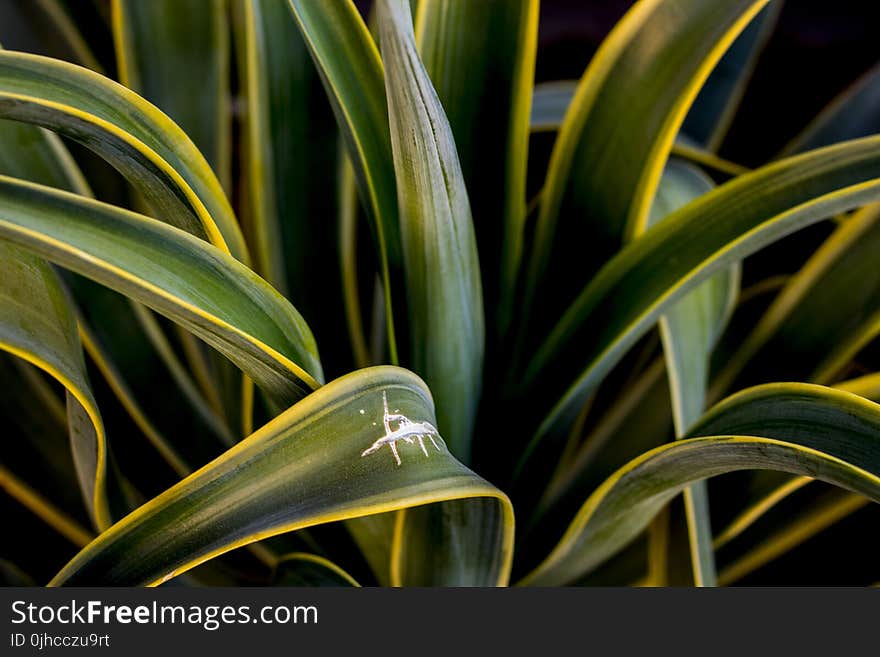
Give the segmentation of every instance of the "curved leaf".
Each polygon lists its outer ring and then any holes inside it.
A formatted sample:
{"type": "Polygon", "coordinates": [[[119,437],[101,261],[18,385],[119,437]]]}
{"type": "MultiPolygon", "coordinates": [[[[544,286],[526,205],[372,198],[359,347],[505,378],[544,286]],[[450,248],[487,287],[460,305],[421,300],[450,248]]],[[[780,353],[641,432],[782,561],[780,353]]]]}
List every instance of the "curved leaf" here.
{"type": "Polygon", "coordinates": [[[360,587],[354,578],[331,561],[317,555],[305,553],[292,553],[280,557],[276,565],[272,578],[272,585],[277,586],[295,587],[312,586],[351,587],[360,587]]]}
{"type": "MultiPolygon", "coordinates": [[[[534,357],[521,383],[528,386],[551,361],[565,370],[565,365],[588,363],[542,423],[521,465],[546,435],[556,435],[573,420],[584,399],[631,346],[673,302],[721,268],[745,257],[771,242],[837,212],[848,210],[880,198],[880,137],[869,137],[783,160],[734,179],[680,209],[619,253],[581,294],[534,357]],[[564,346],[576,346],[577,352],[563,351],[564,346]]],[[[566,375],[559,380],[572,380],[566,375]]]]}
{"type": "MultiPolygon", "coordinates": [[[[532,132],[551,132],[559,130],[577,88],[577,81],[561,80],[542,83],[535,86],[532,101],[532,107],[530,119],[530,128],[532,132]]],[[[734,177],[746,173],[750,170],[739,164],[726,160],[679,135],[672,146],[670,154],[693,163],[734,177]]]]}
{"type": "Polygon", "coordinates": [[[485,498],[479,502],[473,500],[449,502],[445,504],[409,508],[398,512],[391,552],[391,584],[395,586],[494,586],[498,584],[497,573],[503,570],[505,555],[496,549],[497,537],[508,520],[496,512],[494,499],[485,498]]]}
{"type": "Polygon", "coordinates": [[[410,325],[413,370],[425,379],[435,396],[439,425],[455,454],[467,463],[470,457],[470,443],[481,387],[485,332],[479,262],[468,197],[450,129],[442,107],[416,51],[408,0],[379,0],[379,20],[397,184],[410,325]]]}
{"type": "Polygon", "coordinates": [[[74,313],[57,274],[48,264],[23,250],[0,240],[0,279],[5,283],[0,290],[0,348],[31,363],[49,374],[63,385],[67,392],[68,421],[72,451],[80,485],[90,515],[96,525],[103,529],[111,524],[110,507],[107,497],[107,444],[103,423],[89,383],[78,335],[74,313]]]}
{"type": "Polygon", "coordinates": [[[692,438],[658,448],[630,462],[613,475],[588,499],[552,554],[520,583],[532,585],[553,585],[567,582],[584,574],[615,553],[637,535],[675,494],[694,481],[733,471],[747,469],[769,469],[810,476],[862,494],[880,502],[880,406],[847,393],[808,384],[773,384],[754,388],[731,397],[712,409],[687,436],[713,436],[692,438]]]}
{"type": "Polygon", "coordinates": [[[178,322],[229,357],[261,386],[277,406],[284,407],[318,386],[322,375],[314,341],[306,324],[288,302],[244,265],[195,237],[161,222],[86,198],[0,176],[0,237],[13,241],[47,259],[119,291],[178,322]]]}
{"type": "MultiPolygon", "coordinates": [[[[674,422],[677,436],[683,436],[687,430],[703,413],[709,374],[709,359],[713,348],[733,310],[739,284],[739,264],[720,272],[702,283],[668,310],[660,320],[660,332],[667,364],[674,422]]],[[[695,584],[699,586],[713,586],[716,580],[707,490],[704,482],[698,482],[684,489],[684,499],[695,584]]],[[[651,209],[649,225],[654,224],[689,202],[710,191],[715,185],[701,171],[689,165],[671,161],[666,167],[651,209]]]]}
{"type": "Polygon", "coordinates": [[[675,137],[689,107],[706,78],[731,43],[768,0],[720,0],[716,2],[643,0],[634,6],[607,37],[584,74],[559,133],[551,156],[535,233],[535,245],[529,262],[522,316],[529,321],[536,291],[546,277],[548,290],[554,290],[554,282],[564,281],[567,289],[581,289],[626,240],[644,227],[654,193],[675,137]]]}
{"type": "Polygon", "coordinates": [[[230,47],[224,0],[153,0],[146,2],[135,0],[112,0],[113,33],[120,81],[158,107],[180,126],[202,152],[224,185],[228,189],[231,162],[230,143],[231,136],[229,74],[230,47]],[[192,82],[198,80],[198,93],[193,93],[192,82]]]}
{"type": "Polygon", "coordinates": [[[425,457],[417,444],[399,443],[400,466],[386,447],[364,454],[383,434],[383,399],[414,422],[434,422],[431,395],[418,378],[399,368],[381,367],[357,371],[322,387],[208,465],[120,521],[85,548],[52,580],[51,585],[104,584],[157,584],[222,553],[260,539],[307,526],[447,500],[493,498],[495,513],[502,517],[492,550],[500,555],[494,581],[504,584],[509,572],[513,533],[512,509],[505,495],[455,461],[438,436],[425,457]]]}
{"type": "Polygon", "coordinates": [[[84,68],[36,55],[0,51],[0,117],[40,125],[79,141],[102,156],[122,173],[143,195],[159,218],[209,241],[243,261],[247,261],[247,251],[235,218],[219,183],[204,159],[183,131],[156,108],[125,87],[84,68]]]}
{"type": "Polygon", "coordinates": [[[880,271],[877,266],[877,254],[880,247],[880,204],[875,204],[858,211],[837,228],[782,289],[748,335],[739,345],[713,383],[716,395],[741,382],[760,383],[772,380],[808,380],[819,383],[828,383],[859,349],[880,331],[880,271]]]}

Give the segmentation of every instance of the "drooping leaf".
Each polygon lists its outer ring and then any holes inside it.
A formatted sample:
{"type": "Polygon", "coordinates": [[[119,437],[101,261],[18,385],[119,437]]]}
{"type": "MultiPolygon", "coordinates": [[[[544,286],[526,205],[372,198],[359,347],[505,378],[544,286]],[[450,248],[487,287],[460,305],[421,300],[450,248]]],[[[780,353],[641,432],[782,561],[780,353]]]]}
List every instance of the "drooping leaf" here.
{"type": "Polygon", "coordinates": [[[751,384],[777,380],[807,380],[829,384],[835,374],[865,344],[880,331],[880,272],[875,264],[880,246],[880,205],[874,204],[860,210],[835,230],[797,273],[791,278],[724,366],[714,383],[717,394],[741,382],[751,384]]]}
{"type": "Polygon", "coordinates": [[[0,117],[40,125],[79,141],[99,154],[120,171],[144,197],[158,218],[208,240],[220,248],[228,249],[234,257],[247,263],[247,250],[231,208],[215,175],[187,136],[166,116],[133,92],[89,70],[48,58],[22,53],[0,51],[0,117]]]}
{"type": "Polygon", "coordinates": [[[400,466],[386,447],[364,454],[382,436],[383,394],[390,405],[414,421],[435,422],[430,394],[417,377],[397,368],[383,367],[357,371],[322,387],[208,465],[120,521],[85,548],[54,578],[51,585],[102,584],[156,584],[215,556],[258,539],[312,525],[437,502],[474,498],[481,506],[483,498],[495,498],[494,513],[502,517],[491,550],[499,555],[494,583],[505,584],[509,572],[513,533],[512,509],[505,495],[455,461],[439,437],[426,458],[417,444],[398,443],[400,466]]]}
{"type": "Polygon", "coordinates": [[[0,277],[4,282],[0,295],[0,348],[35,365],[59,381],[66,388],[68,421],[72,451],[81,490],[93,522],[102,530],[112,522],[107,493],[107,445],[103,422],[90,386],[79,341],[74,313],[57,275],[48,264],[23,250],[0,240],[0,277]]]}
{"type": "Polygon", "coordinates": [[[119,80],[155,105],[174,120],[192,140],[206,158],[225,188],[229,191],[231,158],[230,145],[231,132],[230,115],[229,65],[230,55],[228,27],[224,0],[152,0],[146,3],[135,0],[112,0],[114,34],[119,80]],[[198,93],[193,93],[193,81],[198,81],[198,93]]]}
{"type": "Polygon", "coordinates": [[[405,0],[380,1],[379,19],[397,185],[411,337],[413,370],[425,378],[435,398],[440,431],[444,432],[453,452],[466,463],[470,457],[471,436],[481,389],[485,331],[479,263],[468,197],[457,156],[453,136],[440,103],[416,51],[409,5],[405,0]]]}
{"type": "Polygon", "coordinates": [[[630,462],[609,478],[586,502],[552,554],[520,583],[532,585],[554,585],[573,580],[599,565],[637,535],[669,500],[689,483],[727,472],[746,469],[770,469],[814,477],[880,501],[880,406],[850,394],[810,384],[769,384],[735,395],[715,407],[688,433],[688,438],[656,449],[630,462]]]}
{"type": "Polygon", "coordinates": [[[173,319],[226,355],[254,379],[278,407],[286,406],[318,386],[322,375],[314,340],[305,322],[287,301],[244,265],[188,233],[146,217],[82,197],[3,177],[0,181],[0,237],[12,241],[45,258],[114,289],[173,319]]]}
{"type": "Polygon", "coordinates": [[[544,437],[558,434],[572,421],[585,398],[627,350],[670,305],[716,271],[786,235],[837,212],[848,210],[880,198],[880,137],[869,137],[783,160],[734,179],[678,210],[624,249],[588,285],[537,352],[520,383],[528,386],[551,360],[565,372],[565,365],[588,363],[577,375],[560,375],[560,380],[574,381],[541,424],[529,450],[521,460],[521,467],[544,437]],[[603,318],[601,322],[588,321],[591,316],[603,318]],[[575,351],[564,348],[576,344],[575,351]]]}
{"type": "Polygon", "coordinates": [[[520,314],[523,322],[535,321],[532,305],[540,288],[543,314],[563,308],[571,301],[563,291],[581,290],[605,262],[618,251],[626,239],[644,227],[654,193],[675,137],[689,107],[709,73],[736,37],[765,4],[766,0],[741,0],[668,2],[649,0],[637,3],[606,38],[581,79],[554,146],[545,183],[520,314]]]}

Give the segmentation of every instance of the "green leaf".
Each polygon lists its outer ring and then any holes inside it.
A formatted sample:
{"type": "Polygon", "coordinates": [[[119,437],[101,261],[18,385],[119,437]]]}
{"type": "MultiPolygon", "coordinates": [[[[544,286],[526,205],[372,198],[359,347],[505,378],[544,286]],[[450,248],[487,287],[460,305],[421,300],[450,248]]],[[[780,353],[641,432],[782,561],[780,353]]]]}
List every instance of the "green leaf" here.
{"type": "Polygon", "coordinates": [[[339,202],[339,263],[349,341],[356,366],[361,369],[372,364],[362,317],[358,277],[358,255],[357,251],[358,233],[358,206],[356,185],[351,164],[347,157],[340,156],[338,166],[337,195],[339,202]]]}
{"type": "Polygon", "coordinates": [[[784,1],[778,0],[765,6],[740,34],[717,64],[700,90],[681,127],[681,131],[690,138],[713,152],[718,150],[735,116],[760,54],[776,25],[784,1]]]}
{"type": "Polygon", "coordinates": [[[713,384],[716,396],[731,387],[777,380],[807,380],[828,384],[860,349],[880,332],[880,273],[877,266],[877,254],[880,247],[880,205],[874,204],[858,211],[835,230],[778,294],[752,330],[729,359],[713,384]]]}
{"type": "Polygon", "coordinates": [[[107,445],[103,422],[89,383],[71,304],[56,273],[47,263],[12,245],[0,240],[0,277],[4,282],[0,299],[0,348],[41,368],[63,385],[67,393],[67,408],[71,447],[81,490],[91,517],[98,528],[104,529],[112,523],[107,493],[107,445]]]}
{"type": "MultiPolygon", "coordinates": [[[[66,418],[77,477],[90,517],[98,528],[108,527],[111,522],[106,480],[107,441],[102,419],[88,380],[73,307],[56,272],[45,262],[8,243],[0,242],[0,268],[4,285],[0,307],[0,347],[36,365],[60,382],[66,389],[66,418]]],[[[88,186],[60,139],[54,134],[34,126],[0,120],[0,174],[10,174],[74,191],[88,192],[88,186]]]]}
{"type": "Polygon", "coordinates": [[[438,422],[454,453],[466,463],[470,457],[470,442],[480,394],[485,333],[478,257],[469,203],[449,123],[416,51],[409,5],[405,0],[382,1],[378,6],[383,59],[385,66],[392,142],[396,172],[411,337],[413,370],[425,379],[436,398],[438,422]]]}
{"type": "Polygon", "coordinates": [[[533,93],[530,117],[530,128],[532,132],[553,132],[559,130],[578,87],[578,80],[560,80],[541,83],[535,86],[533,93]]]}
{"type": "MultiPolygon", "coordinates": [[[[700,284],[665,312],[660,325],[673,399],[673,413],[677,435],[684,435],[688,429],[704,412],[706,386],[708,379],[708,361],[711,351],[724,328],[735,303],[739,279],[739,266],[737,262],[731,269],[720,272],[700,284]]],[[[649,226],[659,223],[677,210],[710,191],[715,187],[711,180],[695,167],[672,160],[666,167],[652,207],[649,226]]]]}
{"type": "Polygon", "coordinates": [[[415,29],[419,52],[449,121],[470,200],[478,244],[483,245],[481,256],[483,279],[487,296],[494,299],[500,294],[499,313],[502,323],[507,321],[523,248],[523,231],[526,213],[526,171],[528,159],[529,113],[536,55],[539,5],[538,0],[485,0],[478,2],[461,2],[457,0],[425,0],[419,3],[415,29]]]}
{"type": "Polygon", "coordinates": [[[7,178],[0,178],[0,237],[12,241],[53,262],[110,287],[173,319],[229,357],[265,391],[275,405],[283,408],[318,386],[322,375],[314,341],[305,322],[287,301],[244,265],[188,233],[149,218],[79,196],[7,178]]]}
{"type": "MultiPolygon", "coordinates": [[[[561,128],[551,156],[527,274],[521,317],[534,323],[532,305],[539,287],[554,295],[562,294],[555,286],[564,285],[563,290],[581,290],[605,262],[619,250],[624,241],[644,228],[657,184],[679,128],[692,101],[719,58],[768,0],[722,0],[710,3],[699,0],[672,2],[648,0],[636,4],[605,40],[585,72],[561,128]]],[[[555,311],[544,302],[541,315],[555,311]]],[[[569,299],[559,298],[554,305],[568,304],[569,299]]]]}
{"type": "Polygon", "coordinates": [[[303,553],[291,553],[284,556],[279,559],[272,577],[273,586],[297,587],[312,586],[347,587],[356,587],[360,586],[354,578],[334,563],[318,555],[303,553]]]}
{"type": "Polygon", "coordinates": [[[417,377],[399,368],[382,367],[357,371],[322,387],[211,463],[120,521],[85,548],[52,580],[51,585],[104,584],[157,584],[220,554],[262,538],[313,525],[448,500],[493,498],[495,513],[502,517],[491,551],[500,555],[494,581],[504,585],[509,573],[513,534],[513,511],[505,495],[455,461],[438,436],[425,457],[418,444],[399,443],[400,466],[386,447],[364,454],[383,434],[383,399],[415,422],[434,422],[430,393],[417,377]]]}
{"type": "Polygon", "coordinates": [[[853,395],[809,384],[769,384],[734,395],[711,410],[688,434],[690,438],[652,450],[621,468],[588,499],[551,555],[520,583],[534,585],[562,584],[589,572],[632,540],[671,498],[689,484],[708,477],[744,469],[769,469],[814,477],[880,501],[880,406],[853,395]]]}
{"type": "Polygon", "coordinates": [[[177,123],[205,156],[225,188],[229,191],[231,161],[230,140],[231,136],[229,74],[230,47],[224,0],[153,0],[146,2],[135,0],[113,0],[112,7],[113,28],[119,78],[122,83],[154,104],[177,123]],[[197,81],[199,92],[193,93],[192,84],[197,81]]]}
{"type": "Polygon", "coordinates": [[[282,239],[282,220],[300,236],[297,246],[303,251],[290,260],[302,259],[308,245],[302,226],[307,219],[302,198],[306,192],[302,162],[308,115],[308,77],[303,73],[309,56],[301,37],[284,3],[261,0],[239,0],[238,7],[241,13],[242,71],[247,107],[245,116],[247,157],[246,164],[250,224],[258,272],[280,291],[286,294],[288,278],[282,239]]]}
{"type": "Polygon", "coordinates": [[[496,502],[489,497],[476,502],[472,500],[449,502],[445,504],[411,508],[398,512],[391,555],[391,585],[396,586],[494,586],[498,584],[498,573],[504,569],[505,554],[496,549],[498,533],[503,531],[507,520],[496,511],[496,502]]]}
{"type": "MultiPolygon", "coordinates": [[[[709,359],[713,348],[733,310],[739,283],[739,264],[728,270],[722,271],[702,283],[668,310],[660,320],[660,332],[666,358],[676,435],[680,438],[703,413],[709,374],[709,359]]],[[[684,498],[695,583],[699,586],[713,586],[716,580],[707,490],[704,481],[685,488],[684,498]]],[[[653,225],[691,201],[712,190],[715,184],[697,168],[672,160],[666,167],[653,203],[648,225],[653,225]]]]}
{"type": "Polygon", "coordinates": [[[391,363],[398,361],[393,317],[390,267],[398,267],[402,261],[400,229],[395,191],[395,178],[382,64],[377,47],[352,0],[327,3],[316,3],[310,0],[288,0],[293,13],[324,84],[353,167],[363,203],[367,210],[377,250],[385,296],[386,325],[391,363]]]}
{"type": "Polygon", "coordinates": [[[88,184],[59,137],[53,133],[38,127],[0,119],[0,175],[7,175],[86,195],[90,194],[88,184]]]}
{"type": "Polygon", "coordinates": [[[873,401],[880,401],[880,373],[873,373],[842,382],[835,385],[836,388],[847,391],[873,401]]]}
{"type": "Polygon", "coordinates": [[[71,518],[45,498],[38,492],[19,479],[0,463],[0,489],[28,509],[70,542],[79,548],[83,547],[94,538],[94,534],[71,518]]]}
{"type": "Polygon", "coordinates": [[[880,63],[871,69],[836,98],[794,139],[783,150],[781,155],[789,155],[850,139],[866,136],[880,132],[880,63]]]}
{"type": "Polygon", "coordinates": [[[568,382],[572,368],[587,363],[542,423],[520,465],[520,470],[539,443],[548,435],[559,437],[574,419],[583,401],[632,345],[670,305],[716,271],[735,262],[782,237],[833,214],[880,199],[880,137],[870,137],[814,151],[766,166],[726,183],[680,209],[625,248],[591,281],[537,352],[521,381],[524,387],[532,383],[551,361],[563,369],[557,380],[568,382]]]}
{"type": "Polygon", "coordinates": [[[158,218],[207,240],[247,263],[247,251],[236,220],[220,185],[207,163],[186,135],[166,116],[133,92],[91,71],[53,59],[22,53],[0,52],[0,117],[40,125],[79,141],[103,157],[123,174],[146,199],[158,218]]]}
{"type": "MultiPolygon", "coordinates": [[[[559,130],[576,91],[578,81],[561,80],[537,84],[534,90],[530,122],[531,132],[553,132],[559,130]]],[[[748,168],[733,162],[728,161],[697,145],[680,134],[671,149],[670,154],[685,160],[730,176],[736,176],[748,172],[748,168]]]]}
{"type": "Polygon", "coordinates": [[[368,564],[380,586],[391,586],[391,557],[395,528],[399,511],[395,511],[350,519],[345,522],[346,528],[351,535],[368,564]]]}
{"type": "MultiPolygon", "coordinates": [[[[191,400],[194,408],[214,431],[232,443],[228,432],[206,406],[173,351],[167,345],[167,340],[151,314],[141,307],[134,308],[123,298],[106,289],[70,275],[66,281],[82,315],[100,325],[102,340],[96,335],[91,342],[91,354],[104,374],[114,372],[112,387],[128,410],[140,405],[135,396],[129,393],[129,385],[134,383],[140,399],[150,401],[149,385],[165,385],[167,379],[159,380],[165,374],[151,364],[153,353],[141,329],[147,334],[187,398],[191,400]],[[111,315],[115,321],[110,325],[100,320],[111,315]]],[[[31,125],[10,121],[0,121],[0,175],[7,175],[91,197],[91,191],[81,172],[59,137],[50,131],[31,125]]],[[[132,417],[152,442],[158,445],[164,441],[147,416],[159,414],[157,409],[152,413],[135,412],[132,417]]],[[[185,407],[170,412],[174,417],[175,428],[181,426],[181,415],[190,413],[185,407]]],[[[169,398],[162,399],[162,412],[168,412],[169,398]]]]}

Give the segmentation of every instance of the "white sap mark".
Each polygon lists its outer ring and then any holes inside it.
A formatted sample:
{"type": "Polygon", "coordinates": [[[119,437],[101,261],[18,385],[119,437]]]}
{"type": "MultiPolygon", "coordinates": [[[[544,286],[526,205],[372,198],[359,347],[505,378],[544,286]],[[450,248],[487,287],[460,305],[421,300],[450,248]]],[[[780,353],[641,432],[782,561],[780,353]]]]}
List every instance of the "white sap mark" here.
{"type": "Polygon", "coordinates": [[[362,415],[366,414],[365,413],[365,410],[363,409],[359,409],[359,413],[362,415]]]}
{"type": "Polygon", "coordinates": [[[412,445],[416,439],[425,456],[430,456],[424,442],[426,436],[438,451],[442,451],[433,436],[439,436],[437,429],[428,422],[414,422],[404,415],[399,414],[399,409],[395,409],[394,413],[389,412],[386,394],[383,390],[383,405],[384,409],[383,422],[385,430],[385,435],[378,439],[368,448],[362,452],[362,457],[377,451],[383,446],[388,445],[396,461],[397,465],[401,465],[401,460],[398,452],[396,443],[401,440],[412,445]],[[396,423],[397,427],[392,429],[392,423],[396,423]]]}

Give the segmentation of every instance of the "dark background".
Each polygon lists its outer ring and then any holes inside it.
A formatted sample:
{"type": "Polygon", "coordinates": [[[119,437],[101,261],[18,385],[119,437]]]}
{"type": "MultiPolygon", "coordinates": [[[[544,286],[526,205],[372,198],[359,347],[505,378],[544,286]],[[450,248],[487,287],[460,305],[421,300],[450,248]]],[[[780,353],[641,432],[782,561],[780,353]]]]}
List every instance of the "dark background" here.
{"type": "MultiPolygon", "coordinates": [[[[784,5],[777,25],[758,61],[754,74],[722,152],[726,157],[747,165],[756,165],[773,155],[835,96],[880,59],[880,38],[877,33],[877,3],[861,0],[788,0],[784,5]]],[[[633,3],[619,0],[544,0],[542,4],[536,81],[579,78],[600,42],[633,3]]]]}
{"type": "MultiPolygon", "coordinates": [[[[748,166],[756,166],[775,154],[835,96],[880,60],[880,42],[877,34],[876,3],[863,0],[789,0],[784,5],[779,21],[758,61],[755,72],[720,154],[748,166]]],[[[622,0],[542,0],[536,82],[579,78],[605,35],[634,3],[622,0]]],[[[859,567],[871,558],[872,542],[859,539],[864,527],[875,527],[880,507],[874,504],[811,541],[805,548],[781,559],[746,580],[745,584],[832,584],[860,582],[858,571],[848,574],[816,567],[823,553],[839,555],[841,546],[848,545],[852,563],[859,567]]],[[[115,75],[107,0],[67,0],[89,44],[111,77],[115,75]]],[[[46,569],[33,575],[46,580],[69,556],[69,547],[48,528],[34,521],[26,512],[0,495],[0,514],[6,527],[29,528],[39,539],[49,559],[37,559],[46,569]]],[[[809,253],[817,240],[827,234],[827,227],[817,226],[747,261],[744,281],[763,279],[784,256],[797,260],[799,253],[809,253]]],[[[0,0],[0,42],[4,47],[65,56],[52,50],[53,43],[27,43],[5,9],[14,6],[29,12],[39,10],[37,0],[0,0]]],[[[370,0],[358,0],[359,7],[367,12],[370,0]]],[[[2,554],[26,560],[28,555],[2,554]]],[[[102,197],[114,201],[109,192],[102,197]]]]}

